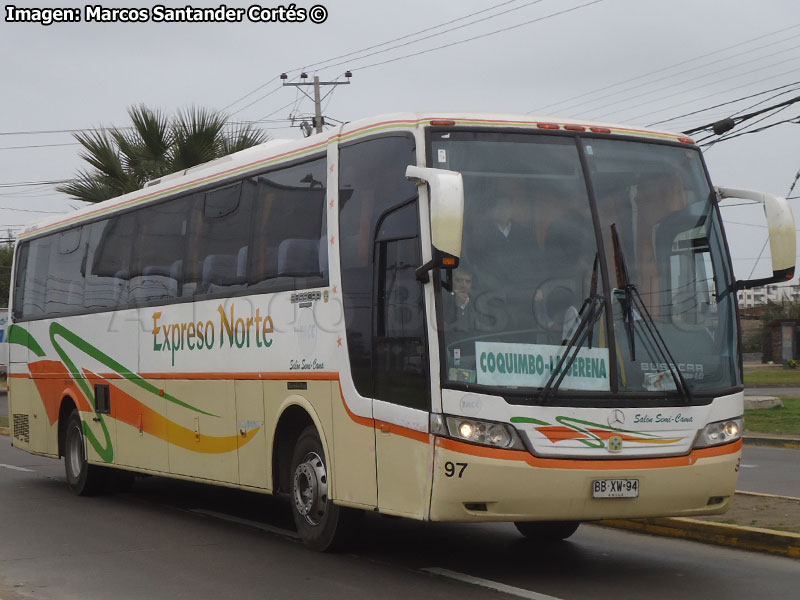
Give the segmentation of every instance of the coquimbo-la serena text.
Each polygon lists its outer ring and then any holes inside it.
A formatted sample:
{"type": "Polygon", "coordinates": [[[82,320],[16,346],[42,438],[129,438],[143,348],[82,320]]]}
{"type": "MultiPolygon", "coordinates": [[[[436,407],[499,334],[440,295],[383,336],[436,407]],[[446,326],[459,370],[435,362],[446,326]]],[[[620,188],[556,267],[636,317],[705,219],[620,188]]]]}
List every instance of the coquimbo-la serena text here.
{"type": "Polygon", "coordinates": [[[152,182],[142,190],[30,226],[19,236],[14,259],[10,333],[10,410],[14,446],[43,456],[64,457],[69,487],[85,496],[132,480],[137,473],[178,477],[289,497],[301,538],[318,550],[341,547],[355,531],[354,520],[365,511],[436,521],[513,521],[524,535],[544,540],[568,537],[582,521],[604,518],[710,514],[725,511],[734,493],[741,448],[742,386],[735,290],[793,276],[796,228],[786,200],[768,194],[712,187],[700,152],[691,139],[663,132],[564,120],[543,122],[528,116],[461,114],[395,114],[356,122],[297,142],[276,140],[152,182]],[[762,201],[771,238],[773,276],[759,281],[734,280],[718,204],[730,196],[762,201]]]}

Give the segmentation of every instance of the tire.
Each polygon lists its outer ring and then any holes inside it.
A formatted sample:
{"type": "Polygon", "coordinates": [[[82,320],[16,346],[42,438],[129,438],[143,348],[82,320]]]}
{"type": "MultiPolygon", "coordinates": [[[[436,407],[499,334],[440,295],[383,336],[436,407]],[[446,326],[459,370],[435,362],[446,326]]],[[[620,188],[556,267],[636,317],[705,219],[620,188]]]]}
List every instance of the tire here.
{"type": "Polygon", "coordinates": [[[91,496],[104,491],[107,473],[105,468],[89,464],[86,458],[85,441],[82,422],[77,410],[73,410],[68,419],[65,434],[64,453],[65,469],[68,486],[78,496],[91,496]]]}
{"type": "Polygon", "coordinates": [[[522,535],[531,540],[546,542],[555,542],[565,540],[575,533],[580,525],[580,521],[529,522],[514,522],[515,526],[522,535]]]}
{"type": "Polygon", "coordinates": [[[352,542],[355,530],[354,523],[359,513],[354,510],[338,506],[331,501],[328,492],[328,476],[324,451],[315,427],[310,426],[302,431],[296,443],[291,464],[291,486],[290,499],[294,520],[299,534],[304,543],[311,548],[318,551],[329,551],[342,550],[352,542]]]}

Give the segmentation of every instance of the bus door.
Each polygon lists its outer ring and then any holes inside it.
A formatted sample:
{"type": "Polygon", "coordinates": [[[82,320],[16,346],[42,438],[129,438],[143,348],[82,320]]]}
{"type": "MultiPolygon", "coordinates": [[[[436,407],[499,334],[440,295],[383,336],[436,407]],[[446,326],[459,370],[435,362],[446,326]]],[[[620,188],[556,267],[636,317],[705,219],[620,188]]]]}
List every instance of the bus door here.
{"type": "Polygon", "coordinates": [[[417,222],[417,201],[413,201],[387,214],[378,225],[374,253],[376,270],[374,279],[375,285],[373,336],[373,410],[376,426],[376,449],[379,509],[418,518],[423,518],[430,498],[430,477],[432,450],[427,433],[430,407],[430,386],[423,284],[416,279],[415,272],[422,262],[417,222]]]}

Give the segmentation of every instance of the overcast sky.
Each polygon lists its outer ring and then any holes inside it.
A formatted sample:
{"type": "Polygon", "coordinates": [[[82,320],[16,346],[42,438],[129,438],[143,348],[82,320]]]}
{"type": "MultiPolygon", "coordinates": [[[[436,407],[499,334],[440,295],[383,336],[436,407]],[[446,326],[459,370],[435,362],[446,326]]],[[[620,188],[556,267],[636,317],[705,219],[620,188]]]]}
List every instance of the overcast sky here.
{"type": "MultiPolygon", "coordinates": [[[[575,117],[641,125],[675,118],[657,127],[680,131],[733,114],[767,107],[800,94],[800,4],[795,0],[530,0],[388,1],[322,0],[328,14],[325,23],[224,23],[64,23],[47,25],[0,22],[0,230],[15,228],[50,211],[67,211],[78,205],[48,186],[11,187],[7,184],[68,179],[83,163],[69,133],[23,133],[129,124],[125,109],[140,102],[172,112],[191,104],[225,110],[234,120],[261,121],[272,137],[301,137],[299,130],[288,127],[288,114],[309,114],[314,107],[293,88],[281,88],[277,77],[283,70],[296,77],[301,66],[325,80],[339,79],[348,67],[353,73],[351,86],[339,86],[326,101],[324,114],[343,122],[386,112],[443,110],[527,113],[575,117]],[[676,117],[747,96],[751,98],[686,117],[676,117]]],[[[786,195],[800,166],[800,125],[789,123],[721,142],[705,151],[714,184],[753,188],[786,195]]],[[[763,212],[744,206],[723,209],[737,278],[748,278],[766,238],[763,212]]],[[[800,102],[758,123],[753,128],[800,116],[800,102]]],[[[46,0],[16,6],[84,8],[82,3],[46,0]]],[[[153,8],[157,3],[130,1],[103,3],[103,7],[153,8]]],[[[768,247],[752,276],[765,276],[771,273],[768,247]]],[[[230,0],[225,6],[247,8],[253,3],[230,0]]],[[[192,6],[217,7],[222,3],[195,1],[192,6]]],[[[169,7],[184,7],[188,2],[162,2],[169,7]]],[[[300,1],[295,7],[309,9],[316,3],[300,1]]],[[[798,200],[791,201],[796,214],[800,215],[798,200]]],[[[743,131],[754,119],[731,132],[743,131]]]]}

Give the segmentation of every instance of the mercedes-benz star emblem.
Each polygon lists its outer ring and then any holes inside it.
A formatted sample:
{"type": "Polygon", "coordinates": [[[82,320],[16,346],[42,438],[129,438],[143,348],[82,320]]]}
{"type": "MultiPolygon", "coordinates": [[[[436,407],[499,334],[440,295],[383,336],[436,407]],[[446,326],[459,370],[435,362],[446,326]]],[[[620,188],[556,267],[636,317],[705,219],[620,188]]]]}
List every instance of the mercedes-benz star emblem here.
{"type": "Polygon", "coordinates": [[[625,421],[625,416],[623,412],[618,409],[614,409],[610,414],[608,418],[608,422],[609,426],[614,427],[618,427],[624,425],[625,421]]]}

